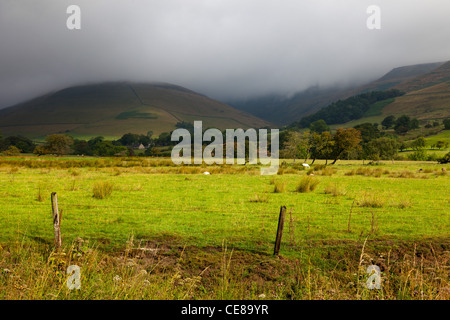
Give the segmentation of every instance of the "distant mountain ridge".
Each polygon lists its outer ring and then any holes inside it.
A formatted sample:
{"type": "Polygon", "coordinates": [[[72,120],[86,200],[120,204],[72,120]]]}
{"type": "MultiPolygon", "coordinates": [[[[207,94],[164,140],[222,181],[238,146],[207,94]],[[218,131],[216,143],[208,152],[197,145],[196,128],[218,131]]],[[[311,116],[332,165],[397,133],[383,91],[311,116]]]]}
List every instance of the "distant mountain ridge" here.
{"type": "MultiPolygon", "coordinates": [[[[388,82],[390,81],[400,83],[410,78],[425,74],[430,72],[444,64],[446,62],[438,62],[436,63],[431,63],[406,66],[395,68],[383,76],[379,79],[373,82],[372,85],[374,84],[388,82]]],[[[375,89],[377,88],[372,87],[371,90],[375,89]]]]}
{"type": "Polygon", "coordinates": [[[310,123],[320,119],[331,125],[352,125],[365,121],[371,123],[380,122],[382,118],[388,115],[400,116],[407,115],[424,121],[444,119],[450,117],[450,61],[446,63],[438,63],[438,67],[427,73],[405,78],[405,75],[416,74],[429,69],[429,66],[407,69],[403,68],[395,69],[380,79],[364,87],[364,93],[356,94],[346,99],[337,101],[310,115],[302,117],[299,121],[292,122],[289,127],[309,128],[310,123]],[[390,81],[389,90],[377,90],[381,82],[385,87],[386,81],[390,81]],[[399,76],[405,79],[398,83],[399,76]],[[395,93],[390,97],[388,93],[395,93]],[[396,81],[391,82],[392,78],[396,81]]]}
{"type": "Polygon", "coordinates": [[[290,98],[286,98],[274,95],[252,99],[244,101],[237,101],[229,102],[229,104],[236,108],[253,114],[263,119],[268,119],[280,125],[286,125],[299,120],[303,117],[314,113],[327,106],[333,102],[363,93],[373,91],[383,91],[391,89],[398,89],[404,92],[413,91],[431,85],[437,84],[447,79],[449,62],[436,62],[430,63],[413,65],[394,68],[379,79],[364,85],[352,88],[324,88],[314,87],[296,94],[290,98]],[[418,77],[422,77],[423,80],[419,82],[418,77]]]}
{"type": "Polygon", "coordinates": [[[169,132],[175,129],[175,124],[182,121],[191,122],[195,120],[202,120],[204,127],[216,127],[221,129],[232,128],[258,128],[272,126],[272,124],[247,113],[183,87],[165,83],[145,83],[111,82],[70,87],[56,92],[47,94],[15,106],[0,110],[0,131],[3,135],[20,134],[31,138],[43,136],[54,133],[67,133],[72,135],[85,137],[96,136],[119,137],[128,132],[144,134],[151,130],[156,134],[163,132],[169,132]]]}

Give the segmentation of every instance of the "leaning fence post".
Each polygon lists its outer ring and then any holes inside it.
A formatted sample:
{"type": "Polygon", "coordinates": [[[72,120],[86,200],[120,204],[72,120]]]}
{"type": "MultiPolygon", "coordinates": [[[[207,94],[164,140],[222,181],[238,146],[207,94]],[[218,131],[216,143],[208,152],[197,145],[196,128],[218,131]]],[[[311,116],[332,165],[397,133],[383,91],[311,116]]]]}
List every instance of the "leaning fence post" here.
{"type": "Polygon", "coordinates": [[[58,252],[62,245],[61,232],[60,225],[61,221],[61,217],[60,213],[58,209],[57,196],[56,192],[52,192],[51,195],[51,199],[53,215],[53,223],[55,238],[55,245],[58,252]]]}
{"type": "Polygon", "coordinates": [[[282,206],[280,210],[277,232],[274,250],[274,255],[278,255],[280,249],[281,243],[282,234],[284,225],[285,215],[286,211],[286,207],[284,206],[282,206]]]}

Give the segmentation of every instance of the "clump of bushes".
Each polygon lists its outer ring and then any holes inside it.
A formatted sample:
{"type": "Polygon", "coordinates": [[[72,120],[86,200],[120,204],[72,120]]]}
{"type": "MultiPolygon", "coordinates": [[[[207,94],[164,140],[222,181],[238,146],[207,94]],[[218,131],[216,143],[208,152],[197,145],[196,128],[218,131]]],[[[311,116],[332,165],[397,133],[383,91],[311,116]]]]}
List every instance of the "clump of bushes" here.
{"type": "Polygon", "coordinates": [[[428,160],[428,156],[426,151],[422,149],[419,149],[410,154],[408,154],[408,159],[412,161],[426,161],[428,160]]]}

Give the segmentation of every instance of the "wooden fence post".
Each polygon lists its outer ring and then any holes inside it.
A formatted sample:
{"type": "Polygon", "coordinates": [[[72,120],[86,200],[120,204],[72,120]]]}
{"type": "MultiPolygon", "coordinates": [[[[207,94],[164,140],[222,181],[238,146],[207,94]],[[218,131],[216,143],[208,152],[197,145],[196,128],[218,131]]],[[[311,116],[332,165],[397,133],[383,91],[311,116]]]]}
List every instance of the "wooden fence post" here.
{"type": "Polygon", "coordinates": [[[55,245],[58,252],[62,245],[61,231],[60,227],[61,221],[61,217],[60,213],[58,209],[57,196],[56,192],[52,192],[51,195],[51,199],[53,215],[53,223],[55,238],[55,245]]]}
{"type": "Polygon", "coordinates": [[[356,199],[354,199],[354,201],[352,203],[349,215],[348,221],[348,225],[347,232],[351,232],[351,218],[352,212],[356,199]]]}
{"type": "Polygon", "coordinates": [[[277,233],[276,238],[274,250],[274,255],[278,255],[280,248],[281,244],[281,240],[283,231],[285,216],[286,211],[286,207],[284,206],[282,206],[280,210],[277,233]]]}

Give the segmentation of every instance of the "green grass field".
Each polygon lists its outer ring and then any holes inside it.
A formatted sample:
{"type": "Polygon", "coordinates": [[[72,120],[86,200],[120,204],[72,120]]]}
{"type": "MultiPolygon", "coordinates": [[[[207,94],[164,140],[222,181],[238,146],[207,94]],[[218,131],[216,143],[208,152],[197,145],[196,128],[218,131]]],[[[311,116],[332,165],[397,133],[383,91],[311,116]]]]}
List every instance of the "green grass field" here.
{"type": "Polygon", "coordinates": [[[363,165],[361,161],[340,161],[334,166],[317,165],[308,172],[298,164],[284,164],[276,176],[260,176],[258,166],[175,166],[167,159],[134,158],[126,159],[17,157],[0,159],[0,246],[0,298],[63,299],[327,299],[444,299],[450,298],[449,265],[450,196],[448,192],[450,184],[449,167],[430,162],[387,162],[376,165],[363,165]],[[50,192],[57,192],[62,218],[63,253],[54,251],[50,192]],[[70,263],[81,266],[83,289],[71,291],[66,288],[64,270],[70,263]],[[368,276],[365,271],[370,264],[379,265],[382,271],[383,286],[381,290],[370,290],[363,286],[368,276]],[[287,212],[280,255],[272,256],[280,206],[286,206],[287,212]],[[313,191],[303,193],[296,191],[300,181],[312,173],[310,177],[318,183],[313,191]],[[94,197],[94,188],[109,186],[112,190],[110,195],[101,199],[94,197]],[[212,175],[201,175],[208,170],[212,175]]]}

